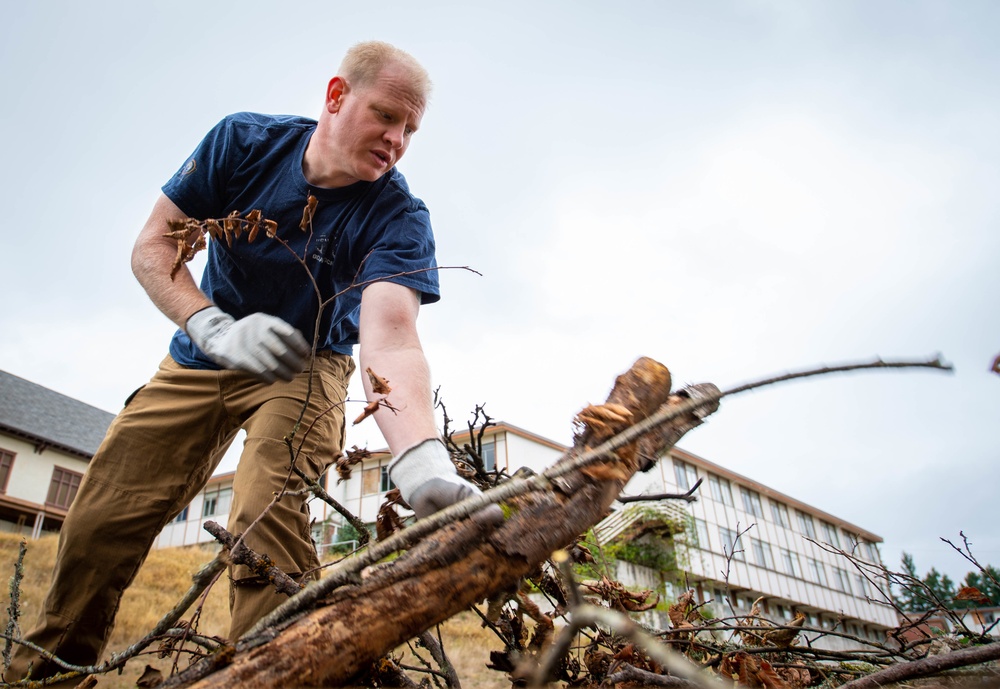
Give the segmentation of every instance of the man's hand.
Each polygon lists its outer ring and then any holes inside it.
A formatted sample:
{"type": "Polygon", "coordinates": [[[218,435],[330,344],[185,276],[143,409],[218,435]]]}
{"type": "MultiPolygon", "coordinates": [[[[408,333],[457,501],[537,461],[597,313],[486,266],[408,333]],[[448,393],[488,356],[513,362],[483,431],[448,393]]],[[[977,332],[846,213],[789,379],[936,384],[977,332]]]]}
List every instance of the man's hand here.
{"type": "Polygon", "coordinates": [[[298,330],[280,318],[257,312],[237,321],[217,307],[213,306],[197,312],[188,319],[185,329],[192,340],[207,356],[224,368],[240,370],[250,374],[262,382],[272,383],[279,378],[288,382],[304,368],[311,348],[298,330]]]}
{"type": "MultiPolygon", "coordinates": [[[[417,519],[421,519],[469,497],[483,493],[477,487],[459,477],[443,444],[438,439],[428,439],[402,453],[389,467],[390,478],[399,489],[404,500],[412,508],[417,519]]],[[[485,507],[481,512],[492,522],[499,524],[503,519],[503,512],[496,504],[485,507]]]]}

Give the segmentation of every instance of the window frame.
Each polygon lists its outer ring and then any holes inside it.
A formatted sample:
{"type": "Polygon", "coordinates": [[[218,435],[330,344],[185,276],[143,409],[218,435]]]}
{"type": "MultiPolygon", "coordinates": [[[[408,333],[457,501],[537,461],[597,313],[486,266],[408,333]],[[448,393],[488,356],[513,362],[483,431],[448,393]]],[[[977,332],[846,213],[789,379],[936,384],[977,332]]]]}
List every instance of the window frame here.
{"type": "Polygon", "coordinates": [[[790,520],[787,507],[784,503],[771,499],[770,501],[772,515],[775,522],[780,526],[790,529],[791,527],[791,520],[790,520]]]}
{"type": "Polygon", "coordinates": [[[820,529],[823,534],[823,539],[830,545],[839,549],[841,548],[841,544],[838,533],[837,527],[824,520],[820,520],[820,529]]]}
{"type": "Polygon", "coordinates": [[[764,518],[763,509],[760,494],[756,491],[741,485],[739,489],[743,506],[745,512],[759,519],[764,518]]]}
{"type": "Polygon", "coordinates": [[[44,505],[61,509],[68,510],[76,496],[84,474],[54,465],[44,505]],[[58,499],[64,488],[66,488],[65,499],[64,503],[58,499]],[[63,476],[67,477],[68,481],[63,480],[63,476]]]}
{"type": "Polygon", "coordinates": [[[758,566],[774,571],[775,569],[772,550],[769,543],[758,538],[751,539],[751,548],[754,553],[754,558],[758,566]]]}
{"type": "Polygon", "coordinates": [[[713,499],[720,503],[731,507],[735,507],[731,487],[731,483],[726,479],[713,474],[709,474],[709,481],[710,493],[713,499]]]}
{"type": "Polygon", "coordinates": [[[697,469],[693,466],[677,458],[673,458],[674,477],[679,489],[686,492],[690,490],[698,480],[697,469]]]}
{"type": "Polygon", "coordinates": [[[803,578],[801,564],[798,557],[798,553],[790,549],[784,548],[779,548],[779,554],[786,574],[799,578],[803,578]]]}
{"type": "Polygon", "coordinates": [[[797,509],[795,510],[800,532],[812,539],[817,540],[815,523],[812,516],[797,509]]]}
{"type": "Polygon", "coordinates": [[[15,452],[0,448],[0,494],[6,494],[16,454],[15,452]]]}

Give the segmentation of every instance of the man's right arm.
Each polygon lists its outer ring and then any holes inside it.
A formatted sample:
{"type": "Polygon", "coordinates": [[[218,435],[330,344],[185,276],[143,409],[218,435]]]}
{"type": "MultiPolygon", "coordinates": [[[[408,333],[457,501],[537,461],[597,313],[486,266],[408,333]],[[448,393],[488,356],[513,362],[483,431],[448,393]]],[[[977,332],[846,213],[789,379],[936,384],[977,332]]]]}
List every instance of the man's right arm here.
{"type": "Polygon", "coordinates": [[[167,196],[161,193],[154,206],[150,216],[141,231],[133,248],[131,263],[133,273],[157,308],[180,328],[185,328],[188,320],[194,313],[214,305],[198,287],[186,265],[182,266],[174,278],[170,277],[171,268],[177,253],[177,241],[163,236],[169,231],[168,220],[188,218],[167,196]]]}
{"type": "Polygon", "coordinates": [[[187,333],[193,342],[218,365],[226,369],[243,371],[268,384],[278,379],[289,381],[304,368],[311,349],[299,331],[278,317],[262,313],[253,313],[238,320],[218,308],[197,286],[188,268],[183,265],[172,279],[170,274],[177,252],[176,240],[163,236],[169,231],[168,220],[188,218],[166,195],[161,193],[133,248],[132,267],[134,274],[158,309],[187,333]]]}

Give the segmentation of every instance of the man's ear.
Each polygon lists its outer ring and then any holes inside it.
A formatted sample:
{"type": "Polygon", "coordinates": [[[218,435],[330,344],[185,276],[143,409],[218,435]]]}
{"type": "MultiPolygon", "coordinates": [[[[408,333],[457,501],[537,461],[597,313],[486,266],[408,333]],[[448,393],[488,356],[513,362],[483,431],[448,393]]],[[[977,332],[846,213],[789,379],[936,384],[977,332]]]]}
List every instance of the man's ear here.
{"type": "Polygon", "coordinates": [[[330,81],[328,85],[326,101],[326,108],[328,112],[333,113],[338,112],[342,104],[343,98],[348,90],[348,85],[345,79],[339,76],[335,76],[330,81]]]}

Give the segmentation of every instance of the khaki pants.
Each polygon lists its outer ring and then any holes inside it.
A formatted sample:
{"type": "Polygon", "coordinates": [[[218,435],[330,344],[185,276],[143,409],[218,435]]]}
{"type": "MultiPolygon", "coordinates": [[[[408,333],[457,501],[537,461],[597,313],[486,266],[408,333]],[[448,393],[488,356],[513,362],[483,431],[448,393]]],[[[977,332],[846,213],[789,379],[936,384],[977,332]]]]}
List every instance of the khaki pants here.
{"type": "MultiPolygon", "coordinates": [[[[37,625],[26,638],[72,664],[95,664],[108,642],[123,591],[130,585],[159,531],[201,491],[240,428],[246,429],[247,437],[236,473],[228,531],[241,534],[258,517],[289,476],[289,452],[283,438],[292,431],[302,410],[309,381],[308,370],[287,383],[262,384],[239,372],[187,369],[167,357],[152,380],[135,394],[115,420],[90,464],[61,531],[53,580],[37,625]]],[[[354,364],[350,356],[323,352],[316,358],[310,401],[293,444],[304,442],[295,464],[312,478],[319,478],[340,454],[344,440],[343,403],[354,364]]],[[[319,565],[310,536],[310,518],[305,496],[286,496],[248,533],[246,544],[259,553],[266,554],[285,572],[297,576],[319,565]]],[[[231,570],[232,640],[286,598],[269,587],[258,583],[244,566],[231,570]]],[[[19,645],[5,681],[20,679],[33,662],[32,678],[52,675],[59,669],[19,645]]],[[[293,473],[287,483],[290,490],[302,488],[304,483],[293,473]]]]}

